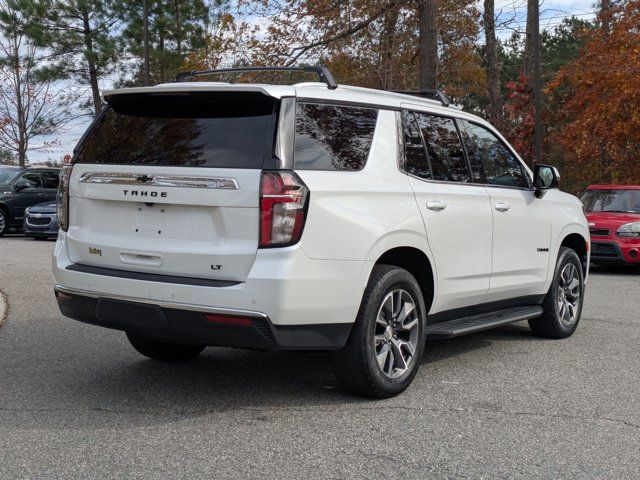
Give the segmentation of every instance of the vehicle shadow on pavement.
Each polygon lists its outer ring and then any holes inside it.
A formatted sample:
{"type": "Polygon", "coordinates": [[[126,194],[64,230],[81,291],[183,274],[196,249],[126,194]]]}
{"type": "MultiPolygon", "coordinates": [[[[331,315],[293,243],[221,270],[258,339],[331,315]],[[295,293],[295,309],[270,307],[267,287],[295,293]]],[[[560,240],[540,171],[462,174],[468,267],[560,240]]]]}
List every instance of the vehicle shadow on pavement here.
{"type": "MultiPolygon", "coordinates": [[[[131,421],[145,423],[178,421],[184,417],[195,417],[228,411],[246,410],[253,416],[267,408],[271,410],[290,409],[333,410],[352,404],[370,404],[371,400],[343,393],[338,388],[326,354],[317,352],[264,352],[225,348],[208,348],[195,360],[174,364],[158,362],[126,354],[115,364],[108,360],[104,363],[99,361],[77,373],[74,379],[58,385],[59,393],[80,410],[95,411],[118,414],[132,413],[131,421]]],[[[489,333],[482,333],[454,339],[428,342],[418,377],[427,382],[431,374],[429,364],[451,361],[470,352],[489,347],[495,342],[516,338],[523,341],[534,340],[525,327],[514,326],[489,333]]]]}

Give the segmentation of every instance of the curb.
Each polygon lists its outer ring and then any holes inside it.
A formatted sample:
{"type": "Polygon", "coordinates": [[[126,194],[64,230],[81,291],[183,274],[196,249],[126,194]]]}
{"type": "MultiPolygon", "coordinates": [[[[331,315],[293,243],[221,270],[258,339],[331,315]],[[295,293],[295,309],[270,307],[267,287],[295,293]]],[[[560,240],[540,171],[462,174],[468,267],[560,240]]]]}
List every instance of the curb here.
{"type": "Polygon", "coordinates": [[[1,291],[0,292],[0,327],[4,324],[7,318],[9,308],[7,298],[5,294],[1,291]]]}

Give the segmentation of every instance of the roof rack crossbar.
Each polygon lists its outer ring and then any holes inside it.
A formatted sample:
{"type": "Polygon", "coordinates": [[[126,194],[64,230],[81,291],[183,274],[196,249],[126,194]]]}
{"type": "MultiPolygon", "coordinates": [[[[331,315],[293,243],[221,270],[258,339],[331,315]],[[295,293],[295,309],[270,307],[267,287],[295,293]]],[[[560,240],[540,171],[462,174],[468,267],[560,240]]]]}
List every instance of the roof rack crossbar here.
{"type": "Polygon", "coordinates": [[[417,96],[434,100],[439,101],[443,106],[448,107],[451,103],[451,102],[447,95],[443,92],[439,90],[431,89],[423,89],[414,91],[408,90],[394,90],[393,93],[396,93],[408,95],[417,96]]]}
{"type": "Polygon", "coordinates": [[[321,81],[326,84],[329,89],[336,89],[338,85],[330,71],[326,67],[317,65],[307,65],[298,67],[243,67],[223,69],[203,70],[199,71],[195,70],[178,73],[175,80],[177,82],[182,82],[189,78],[202,75],[219,74],[238,73],[278,71],[287,72],[297,72],[316,73],[321,81]]]}

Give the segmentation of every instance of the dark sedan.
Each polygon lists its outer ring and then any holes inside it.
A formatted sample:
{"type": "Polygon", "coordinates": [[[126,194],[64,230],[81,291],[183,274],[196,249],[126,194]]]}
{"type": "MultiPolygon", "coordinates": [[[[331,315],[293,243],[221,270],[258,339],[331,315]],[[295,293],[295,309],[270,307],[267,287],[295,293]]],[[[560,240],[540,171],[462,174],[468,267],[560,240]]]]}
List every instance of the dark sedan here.
{"type": "Polygon", "coordinates": [[[25,209],[23,229],[25,236],[29,236],[38,239],[44,239],[57,237],[59,227],[56,214],[56,202],[46,202],[25,209]]]}
{"type": "Polygon", "coordinates": [[[59,169],[42,167],[27,168],[0,166],[0,238],[4,233],[18,231],[24,224],[23,216],[26,208],[45,202],[55,201],[58,187],[59,169]]]}

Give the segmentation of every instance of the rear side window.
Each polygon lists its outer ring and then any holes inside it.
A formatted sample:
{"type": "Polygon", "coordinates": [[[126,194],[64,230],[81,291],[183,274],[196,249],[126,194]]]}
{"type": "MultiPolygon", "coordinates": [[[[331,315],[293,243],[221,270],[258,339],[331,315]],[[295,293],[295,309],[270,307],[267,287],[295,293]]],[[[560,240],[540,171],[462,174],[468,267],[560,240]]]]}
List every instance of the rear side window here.
{"type": "Polygon", "coordinates": [[[465,129],[469,139],[467,145],[471,165],[478,171],[478,175],[483,175],[487,184],[523,188],[528,188],[528,183],[524,168],[518,160],[502,141],[489,130],[479,125],[464,121],[465,129]]]}
{"type": "Polygon", "coordinates": [[[26,172],[20,179],[20,180],[28,182],[29,188],[42,188],[42,179],[40,173],[36,172],[26,172]]]}
{"type": "Polygon", "coordinates": [[[431,179],[431,172],[429,163],[424,146],[419,128],[413,113],[404,110],[402,114],[403,118],[404,143],[405,155],[405,168],[408,173],[424,179],[431,179]]]}
{"type": "Polygon", "coordinates": [[[454,119],[421,113],[415,113],[417,121],[425,141],[431,168],[432,178],[436,180],[454,182],[470,182],[470,175],[460,137],[454,119]]]}
{"type": "Polygon", "coordinates": [[[109,108],[89,133],[76,153],[75,163],[197,167],[240,168],[260,169],[267,158],[272,156],[275,134],[276,100],[258,93],[240,92],[199,92],[186,94],[123,94],[112,97],[109,108]]]}
{"type": "Polygon", "coordinates": [[[378,110],[369,108],[303,103],[298,102],[296,110],[296,120],[294,162],[296,169],[307,170],[325,170],[356,171],[364,168],[370,151],[378,115],[378,110]]]}

